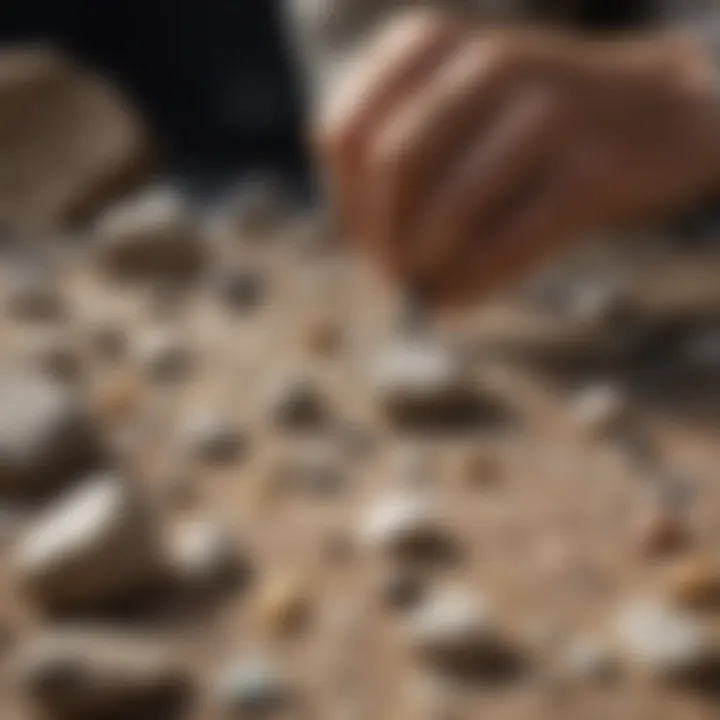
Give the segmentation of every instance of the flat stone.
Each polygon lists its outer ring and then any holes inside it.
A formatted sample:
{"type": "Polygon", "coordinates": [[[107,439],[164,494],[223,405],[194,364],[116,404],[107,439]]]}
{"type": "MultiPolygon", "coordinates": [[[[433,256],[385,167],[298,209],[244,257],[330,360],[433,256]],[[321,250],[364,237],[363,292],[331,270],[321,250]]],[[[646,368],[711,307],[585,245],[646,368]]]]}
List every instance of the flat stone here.
{"type": "Polygon", "coordinates": [[[224,529],[216,523],[208,520],[194,520],[183,523],[176,531],[170,549],[172,571],[175,576],[189,585],[198,587],[209,586],[228,578],[239,569],[239,561],[232,540],[224,529]]]}
{"type": "Polygon", "coordinates": [[[231,713],[240,713],[244,717],[258,717],[277,710],[286,705],[290,694],[290,687],[283,673],[267,661],[256,656],[237,659],[222,670],[214,686],[214,691],[219,703],[231,713]]]}
{"type": "Polygon", "coordinates": [[[98,220],[95,230],[98,263],[103,270],[113,276],[122,279],[139,279],[156,281],[160,278],[184,279],[194,277],[201,272],[205,264],[206,252],[197,223],[183,198],[173,190],[166,188],[154,188],[105,211],[98,220]]]}
{"type": "Polygon", "coordinates": [[[239,267],[224,268],[213,278],[213,285],[218,297],[227,308],[235,312],[244,312],[256,309],[263,301],[266,288],[266,280],[258,269],[250,267],[239,267]]]}
{"type": "Polygon", "coordinates": [[[631,661],[652,674],[664,677],[679,677],[699,669],[709,661],[715,653],[701,624],[692,616],[656,600],[649,599],[631,601],[620,608],[614,622],[615,633],[621,646],[631,661]]]}
{"type": "Polygon", "coordinates": [[[133,349],[133,357],[138,366],[142,368],[152,379],[159,381],[173,381],[183,378],[189,371],[191,364],[191,355],[187,346],[180,336],[172,330],[162,328],[147,331],[138,338],[133,349]]]}
{"type": "Polygon", "coordinates": [[[132,712],[154,704],[170,703],[185,693],[189,682],[187,674],[172,649],[160,640],[152,637],[135,636],[130,633],[71,626],[45,631],[29,643],[21,653],[18,664],[21,683],[31,698],[54,717],[90,718],[111,717],[133,717],[132,712]]]}
{"type": "Polygon", "coordinates": [[[15,554],[15,565],[21,582],[41,605],[52,610],[60,610],[109,604],[145,587],[158,576],[159,556],[155,535],[147,510],[123,478],[107,473],[95,476],[63,495],[34,522],[20,539],[15,554]]]}
{"type": "Polygon", "coordinates": [[[665,579],[668,596],[679,605],[691,608],[706,608],[715,609],[720,608],[720,565],[712,559],[699,555],[691,555],[678,560],[669,568],[665,579]]]}
{"type": "Polygon", "coordinates": [[[234,460],[241,454],[246,445],[246,439],[243,433],[229,421],[211,414],[198,414],[191,417],[183,431],[184,442],[192,455],[206,462],[225,462],[234,460]]]}
{"type": "Polygon", "coordinates": [[[621,388],[611,383],[605,383],[589,386],[583,389],[574,397],[572,410],[574,421],[579,429],[593,435],[604,435],[617,428],[627,413],[627,399],[621,388]]]}
{"type": "Polygon", "coordinates": [[[366,546],[386,551],[403,551],[432,542],[445,536],[445,531],[441,517],[435,505],[427,494],[417,491],[406,491],[393,493],[375,500],[365,509],[361,519],[360,532],[360,539],[366,546]]]}
{"type": "Polygon", "coordinates": [[[76,391],[44,376],[25,372],[9,372],[0,376],[0,493],[30,495],[44,492],[61,486],[74,476],[85,471],[95,463],[100,453],[100,443],[84,406],[76,391]]]}
{"type": "Polygon", "coordinates": [[[409,617],[406,627],[406,637],[411,647],[421,654],[440,661],[467,660],[477,661],[491,660],[497,657],[504,644],[500,636],[495,618],[486,599],[459,588],[443,588],[428,596],[409,617]]]}
{"type": "Polygon", "coordinates": [[[373,367],[371,380],[375,393],[384,412],[391,420],[402,423],[428,419],[436,419],[466,415],[476,408],[474,390],[457,357],[448,347],[438,342],[411,338],[397,343],[386,350],[376,361],[373,367]]]}
{"type": "Polygon", "coordinates": [[[275,425],[285,430],[303,430],[316,428],[327,419],[328,411],[325,400],[320,391],[312,381],[307,378],[291,376],[280,380],[271,390],[268,403],[270,417],[275,425]]]}
{"type": "Polygon", "coordinates": [[[59,318],[63,313],[63,302],[52,276],[38,269],[28,268],[15,268],[9,278],[9,282],[3,290],[3,296],[5,311],[11,317],[18,320],[53,320],[59,318]]]}

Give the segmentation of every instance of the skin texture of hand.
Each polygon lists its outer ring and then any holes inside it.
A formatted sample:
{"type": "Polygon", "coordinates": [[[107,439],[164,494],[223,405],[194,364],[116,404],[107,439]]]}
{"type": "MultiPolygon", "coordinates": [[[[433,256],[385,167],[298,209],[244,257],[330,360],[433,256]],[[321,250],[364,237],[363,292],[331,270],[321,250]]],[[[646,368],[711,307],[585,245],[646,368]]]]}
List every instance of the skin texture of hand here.
{"type": "Polygon", "coordinates": [[[710,61],[688,40],[666,36],[602,40],[545,30],[480,32],[431,14],[400,17],[365,51],[318,118],[315,136],[329,181],[329,188],[350,233],[393,280],[425,291],[436,305],[451,306],[479,300],[521,278],[581,235],[630,220],[653,218],[680,208],[714,191],[720,182],[720,104],[712,81],[710,61]]]}

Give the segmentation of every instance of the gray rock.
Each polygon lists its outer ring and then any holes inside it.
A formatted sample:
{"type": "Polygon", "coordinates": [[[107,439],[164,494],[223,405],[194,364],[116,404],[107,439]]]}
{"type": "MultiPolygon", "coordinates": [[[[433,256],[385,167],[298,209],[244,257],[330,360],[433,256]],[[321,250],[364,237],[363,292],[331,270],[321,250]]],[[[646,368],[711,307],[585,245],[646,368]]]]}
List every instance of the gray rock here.
{"type": "Polygon", "coordinates": [[[74,476],[87,470],[97,459],[100,453],[100,442],[81,400],[73,390],[38,374],[12,372],[0,376],[0,493],[30,495],[57,488],[74,476]]]}
{"type": "Polygon", "coordinates": [[[250,657],[237,660],[222,670],[215,684],[215,693],[221,705],[231,712],[251,717],[274,711],[285,705],[289,698],[290,688],[287,679],[275,666],[260,658],[250,657]]]}
{"type": "Polygon", "coordinates": [[[207,586],[227,577],[238,568],[238,559],[231,539],[222,527],[211,521],[205,520],[193,520],[185,523],[177,530],[170,549],[173,574],[182,581],[193,586],[207,586]]]}
{"type": "Polygon", "coordinates": [[[87,627],[68,627],[49,631],[35,638],[21,653],[18,664],[19,678],[31,698],[54,717],[91,718],[120,717],[133,717],[132,712],[155,703],[169,702],[184,694],[188,686],[187,674],[172,649],[158,639],[87,627]]]}
{"type": "Polygon", "coordinates": [[[590,434],[597,435],[606,434],[618,428],[619,424],[628,416],[627,398],[621,387],[611,383],[601,383],[586,387],[577,393],[573,401],[573,418],[579,429],[590,434]]]}
{"type": "Polygon", "coordinates": [[[162,328],[147,331],[137,339],[133,352],[135,362],[152,378],[158,381],[172,381],[180,379],[188,373],[191,365],[191,358],[189,350],[179,335],[171,330],[162,328]]]}
{"type": "Polygon", "coordinates": [[[145,587],[158,576],[159,554],[155,534],[147,510],[138,497],[122,478],[108,473],[92,477],[60,498],[21,537],[15,555],[15,563],[21,582],[41,605],[52,610],[101,605],[118,600],[145,587]]]}
{"type": "Polygon", "coordinates": [[[378,357],[372,369],[372,382],[375,393],[384,412],[391,420],[402,423],[467,415],[476,407],[475,392],[456,354],[448,347],[438,342],[423,338],[408,338],[394,344],[378,357]]]}
{"type": "Polygon", "coordinates": [[[24,320],[53,320],[59,318],[63,312],[63,303],[52,276],[38,269],[28,268],[16,268],[10,277],[9,282],[4,289],[4,303],[7,314],[15,319],[24,320]]]}
{"type": "Polygon", "coordinates": [[[192,417],[184,429],[185,444],[193,455],[207,462],[222,462],[234,460],[242,451],[245,446],[245,438],[242,432],[227,421],[222,418],[211,415],[200,414],[192,417]]]}
{"type": "Polygon", "coordinates": [[[406,635],[409,645],[421,654],[442,662],[468,659],[474,661],[491,661],[497,658],[505,643],[499,632],[497,623],[487,600],[462,589],[446,588],[429,595],[409,617],[406,627],[406,635]]]}
{"type": "Polygon", "coordinates": [[[608,646],[588,638],[579,638],[572,642],[565,648],[560,659],[560,672],[563,679],[583,681],[585,680],[602,681],[613,679],[619,669],[617,658],[608,646]]]}
{"type": "Polygon", "coordinates": [[[388,495],[376,499],[366,507],[361,519],[360,540],[368,547],[390,552],[407,549],[444,536],[445,531],[441,517],[430,496],[421,492],[409,490],[388,495]]]}
{"type": "Polygon", "coordinates": [[[214,280],[214,287],[219,298],[226,307],[236,312],[252,311],[262,303],[266,288],[266,281],[259,271],[250,267],[230,267],[218,272],[214,280]]]}
{"type": "Polygon", "coordinates": [[[309,379],[302,377],[289,377],[282,379],[273,387],[268,401],[270,417],[276,426],[288,430],[302,430],[315,428],[323,423],[327,419],[328,413],[327,405],[318,388],[309,379]]]}
{"type": "Polygon", "coordinates": [[[203,268],[206,258],[205,248],[196,222],[182,197],[171,189],[160,188],[150,190],[117,206],[109,208],[100,218],[95,229],[98,261],[102,269],[111,275],[123,279],[144,279],[156,281],[160,277],[181,278],[195,277],[203,268]]]}
{"type": "Polygon", "coordinates": [[[380,577],[379,594],[384,605],[393,610],[407,610],[416,606],[422,599],[425,587],[420,577],[416,573],[400,568],[391,568],[380,577]]]}
{"type": "Polygon", "coordinates": [[[618,641],[630,660],[651,674],[671,678],[682,677],[718,660],[718,653],[701,623],[691,615],[666,605],[660,601],[650,599],[632,601],[622,606],[615,617],[614,626],[618,641]]]}

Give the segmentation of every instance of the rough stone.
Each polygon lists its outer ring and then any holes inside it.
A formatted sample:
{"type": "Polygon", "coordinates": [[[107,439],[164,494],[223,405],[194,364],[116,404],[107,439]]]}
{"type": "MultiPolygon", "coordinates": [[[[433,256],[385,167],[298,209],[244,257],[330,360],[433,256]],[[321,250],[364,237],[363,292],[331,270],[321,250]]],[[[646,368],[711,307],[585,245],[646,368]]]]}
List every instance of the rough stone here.
{"type": "Polygon", "coordinates": [[[114,277],[125,279],[144,279],[156,281],[160,278],[184,279],[196,276],[203,269],[206,258],[206,251],[196,223],[189,209],[179,194],[165,187],[148,191],[107,210],[99,219],[95,228],[98,262],[103,269],[114,277]]]}
{"type": "Polygon", "coordinates": [[[692,555],[677,560],[668,570],[666,580],[668,596],[676,603],[682,606],[697,608],[720,608],[720,565],[707,557],[692,555]]]}
{"type": "Polygon", "coordinates": [[[41,515],[20,539],[15,556],[15,564],[21,582],[41,605],[52,610],[62,610],[110,604],[146,587],[158,576],[159,556],[156,536],[146,509],[137,495],[121,477],[108,473],[94,476],[61,497],[41,515]]]}
{"type": "Polygon", "coordinates": [[[0,194],[3,225],[21,232],[49,229],[86,216],[97,209],[109,198],[134,186],[151,167],[148,136],[139,118],[111,84],[74,64],[59,52],[46,48],[30,48],[4,49],[0,55],[0,101],[4,110],[0,141],[0,154],[3,158],[3,188],[0,194]]]}
{"type": "Polygon", "coordinates": [[[223,528],[209,520],[194,520],[182,524],[177,530],[170,549],[172,570],[174,575],[186,584],[199,587],[211,585],[228,578],[239,568],[238,558],[231,539],[223,528]]]}
{"type": "Polygon", "coordinates": [[[57,488],[74,476],[87,470],[97,459],[100,453],[100,443],[84,407],[76,392],[44,376],[18,372],[7,372],[0,377],[0,491],[8,494],[31,495],[57,488]]]}
{"type": "Polygon", "coordinates": [[[328,412],[325,400],[317,387],[309,379],[302,377],[288,377],[281,380],[272,388],[269,399],[269,415],[276,426],[288,430],[302,430],[316,428],[327,418],[328,412]]]}
{"type": "Polygon", "coordinates": [[[714,653],[703,627],[691,616],[679,610],[672,608],[657,600],[648,599],[631,601],[620,608],[614,622],[617,638],[630,660],[652,674],[670,677],[683,676],[698,669],[709,661],[714,653]]]}
{"type": "Polygon", "coordinates": [[[190,419],[184,430],[184,439],[192,455],[204,461],[211,462],[223,462],[235,460],[245,447],[245,439],[242,433],[229,422],[220,417],[209,414],[198,414],[190,419]]]}
{"type": "Polygon", "coordinates": [[[462,368],[458,357],[447,347],[438,342],[421,339],[407,339],[393,345],[378,358],[373,368],[371,380],[376,394],[385,414],[394,421],[402,423],[468,415],[476,408],[476,400],[473,388],[462,368]]]}
{"type": "Polygon", "coordinates": [[[473,661],[494,660],[505,644],[498,629],[497,623],[486,599],[459,588],[443,588],[429,595],[409,617],[406,627],[406,636],[411,647],[421,654],[442,661],[466,660],[473,661]]]}
{"type": "Polygon", "coordinates": [[[266,288],[266,283],[261,273],[257,269],[249,267],[233,267],[225,268],[214,277],[214,286],[219,298],[227,308],[238,313],[256,309],[262,302],[266,288]]]}
{"type": "Polygon", "coordinates": [[[405,491],[392,494],[374,500],[365,510],[361,520],[360,537],[364,544],[370,547],[387,551],[404,551],[443,539],[445,532],[440,515],[430,497],[424,493],[413,491],[405,491]]]}
{"type": "Polygon", "coordinates": [[[308,620],[310,611],[310,603],[302,583],[296,578],[290,575],[275,575],[266,579],[258,589],[255,601],[255,613],[258,621],[272,632],[280,634],[290,634],[303,628],[308,620]]]}
{"type": "Polygon", "coordinates": [[[233,713],[239,713],[249,717],[253,717],[277,710],[285,705],[289,699],[290,689],[288,682],[283,673],[265,659],[253,657],[237,659],[222,670],[215,684],[214,691],[221,705],[233,713]]]}
{"type": "Polygon", "coordinates": [[[171,648],[158,639],[90,627],[71,626],[47,631],[33,640],[21,653],[18,664],[19,677],[29,696],[54,717],[90,718],[111,717],[133,717],[132,712],[173,702],[185,693],[188,686],[187,674],[171,648]]]}
{"type": "Polygon", "coordinates": [[[138,366],[144,369],[151,378],[160,381],[173,381],[184,377],[190,369],[191,359],[189,350],[179,335],[169,329],[160,328],[148,331],[137,339],[133,352],[134,359],[138,366]]]}

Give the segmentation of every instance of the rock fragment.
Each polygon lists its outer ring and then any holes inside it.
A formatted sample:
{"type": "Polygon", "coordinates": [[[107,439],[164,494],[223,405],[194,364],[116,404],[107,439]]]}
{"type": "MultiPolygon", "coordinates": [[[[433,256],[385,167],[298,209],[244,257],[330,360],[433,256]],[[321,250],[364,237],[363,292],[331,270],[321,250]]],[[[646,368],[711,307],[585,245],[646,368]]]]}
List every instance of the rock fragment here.
{"type": "Polygon", "coordinates": [[[246,444],[244,434],[230,422],[221,417],[210,414],[199,414],[191,417],[184,430],[184,440],[192,455],[206,462],[218,463],[232,461],[242,452],[246,444]]]}
{"type": "Polygon", "coordinates": [[[100,455],[100,442],[84,406],[76,391],[41,375],[25,372],[8,372],[0,376],[0,492],[27,496],[54,489],[91,467],[100,455]]]}
{"type": "Polygon", "coordinates": [[[326,402],[319,389],[310,379],[299,376],[291,376],[282,379],[272,388],[268,402],[270,418],[277,427],[286,430],[303,430],[314,429],[323,424],[328,416],[328,410],[326,402]]]}
{"type": "Polygon", "coordinates": [[[560,674],[563,679],[581,681],[607,681],[613,679],[619,670],[617,659],[608,645],[589,638],[577,638],[564,649],[560,659],[560,674]]]}
{"type": "Polygon", "coordinates": [[[15,564],[21,582],[41,605],[53,611],[95,607],[113,603],[149,586],[159,573],[159,552],[154,530],[146,508],[124,479],[110,473],[94,476],[61,497],[42,514],[20,539],[15,556],[15,564]]]}
{"type": "Polygon", "coordinates": [[[191,364],[190,351],[180,336],[171,329],[160,328],[147,331],[137,339],[133,352],[134,358],[138,366],[144,370],[152,379],[162,382],[168,382],[182,379],[189,371],[191,364]]]}
{"type": "Polygon", "coordinates": [[[462,419],[472,415],[477,409],[477,399],[474,390],[457,357],[449,348],[437,342],[424,339],[407,339],[393,345],[378,358],[373,368],[372,383],[380,404],[387,416],[392,420],[403,424],[444,419],[462,419]]]}
{"type": "Polygon", "coordinates": [[[616,429],[627,414],[627,400],[620,387],[612,384],[607,383],[588,386],[580,391],[573,400],[573,415],[575,423],[581,431],[597,436],[606,434],[616,429]]]}
{"type": "Polygon", "coordinates": [[[653,675],[676,679],[703,668],[709,662],[713,662],[716,654],[701,624],[688,614],[670,607],[658,600],[647,599],[632,601],[621,607],[616,616],[614,625],[618,640],[630,660],[653,675]]]}
{"type": "Polygon", "coordinates": [[[282,634],[288,634],[296,632],[302,629],[308,621],[310,612],[310,605],[308,597],[302,583],[296,578],[289,575],[276,575],[268,578],[259,587],[255,601],[255,608],[257,620],[272,632],[282,634]]]}
{"type": "Polygon", "coordinates": [[[416,491],[406,491],[393,493],[375,500],[365,509],[360,526],[360,539],[368,547],[390,552],[406,553],[418,548],[437,543],[444,543],[447,534],[437,508],[428,494],[416,491]]]}
{"type": "Polygon", "coordinates": [[[291,693],[288,681],[282,672],[274,665],[262,658],[250,656],[236,660],[222,670],[215,684],[214,691],[219,703],[231,713],[239,714],[243,717],[255,717],[279,710],[287,704],[291,693]]]}
{"type": "Polygon", "coordinates": [[[7,285],[4,289],[4,304],[7,314],[14,319],[35,321],[52,320],[59,318],[63,311],[63,302],[52,276],[38,269],[30,268],[16,268],[11,274],[7,285]]]}
{"type": "Polygon", "coordinates": [[[160,188],[148,191],[107,210],[99,219],[95,231],[97,242],[97,256],[101,268],[114,277],[125,279],[140,279],[156,281],[160,278],[185,279],[195,277],[203,269],[206,257],[205,248],[196,222],[180,194],[166,188],[160,188]]]}
{"type": "Polygon", "coordinates": [[[637,541],[642,554],[652,557],[663,556],[677,551],[683,548],[689,541],[687,529],[677,514],[666,508],[660,506],[654,508],[642,518],[637,531],[637,541]]]}
{"type": "Polygon", "coordinates": [[[238,267],[225,268],[214,277],[214,287],[219,298],[227,308],[235,312],[247,312],[255,309],[262,303],[266,288],[266,282],[260,271],[254,268],[238,266],[238,267]]]}
{"type": "Polygon", "coordinates": [[[720,608],[720,564],[706,557],[699,555],[692,555],[677,560],[668,570],[666,580],[668,596],[678,605],[693,608],[720,608]]]}
{"type": "Polygon", "coordinates": [[[159,640],[91,627],[71,626],[47,631],[36,638],[24,649],[19,660],[19,677],[31,698],[54,717],[82,718],[133,717],[132,713],[152,709],[156,710],[176,703],[186,694],[189,684],[187,674],[172,649],[159,640]]]}

